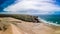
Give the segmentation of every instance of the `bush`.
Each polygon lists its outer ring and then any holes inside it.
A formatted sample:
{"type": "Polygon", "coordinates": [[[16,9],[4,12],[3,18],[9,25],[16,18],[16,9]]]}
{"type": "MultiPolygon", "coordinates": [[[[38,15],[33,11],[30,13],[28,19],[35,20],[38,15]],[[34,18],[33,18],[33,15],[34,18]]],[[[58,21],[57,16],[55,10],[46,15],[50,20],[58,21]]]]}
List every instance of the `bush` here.
{"type": "Polygon", "coordinates": [[[26,15],[25,15],[19,14],[21,15],[17,14],[8,14],[10,15],[5,14],[1,16],[1,15],[0,13],[0,17],[11,17],[21,20],[29,22],[39,22],[38,17],[38,16],[26,15]]]}

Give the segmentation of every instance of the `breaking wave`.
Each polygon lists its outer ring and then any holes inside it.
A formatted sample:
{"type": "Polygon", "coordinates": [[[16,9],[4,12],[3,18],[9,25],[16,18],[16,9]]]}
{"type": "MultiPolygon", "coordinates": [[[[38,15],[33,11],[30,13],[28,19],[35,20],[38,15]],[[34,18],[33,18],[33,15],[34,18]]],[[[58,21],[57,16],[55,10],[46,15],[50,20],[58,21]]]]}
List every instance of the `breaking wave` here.
{"type": "Polygon", "coordinates": [[[60,26],[60,24],[56,24],[59,22],[54,23],[50,21],[45,21],[47,20],[42,19],[39,17],[38,19],[44,23],[46,23],[50,25],[59,26],[60,26]]]}

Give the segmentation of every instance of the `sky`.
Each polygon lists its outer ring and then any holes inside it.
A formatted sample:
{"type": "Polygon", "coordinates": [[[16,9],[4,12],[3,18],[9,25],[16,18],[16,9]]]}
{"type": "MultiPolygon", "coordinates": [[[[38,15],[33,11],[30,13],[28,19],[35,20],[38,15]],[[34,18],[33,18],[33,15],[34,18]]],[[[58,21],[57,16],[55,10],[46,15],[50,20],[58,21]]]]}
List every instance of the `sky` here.
{"type": "Polygon", "coordinates": [[[60,14],[60,0],[0,0],[0,14],[44,14],[42,15],[49,14],[60,14]]]}

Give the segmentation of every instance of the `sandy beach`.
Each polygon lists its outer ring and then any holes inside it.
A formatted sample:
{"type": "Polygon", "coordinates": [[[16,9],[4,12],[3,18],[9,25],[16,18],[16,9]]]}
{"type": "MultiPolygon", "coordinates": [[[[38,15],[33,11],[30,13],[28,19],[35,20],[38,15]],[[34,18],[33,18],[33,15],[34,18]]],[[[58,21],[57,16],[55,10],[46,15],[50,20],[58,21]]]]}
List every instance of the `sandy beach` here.
{"type": "Polygon", "coordinates": [[[10,24],[10,25],[7,29],[6,31],[0,31],[0,34],[2,33],[3,34],[60,34],[60,27],[52,26],[49,25],[45,23],[39,23],[27,22],[20,20],[12,18],[8,17],[10,18],[0,18],[0,20],[3,20],[1,21],[6,22],[10,24]]]}

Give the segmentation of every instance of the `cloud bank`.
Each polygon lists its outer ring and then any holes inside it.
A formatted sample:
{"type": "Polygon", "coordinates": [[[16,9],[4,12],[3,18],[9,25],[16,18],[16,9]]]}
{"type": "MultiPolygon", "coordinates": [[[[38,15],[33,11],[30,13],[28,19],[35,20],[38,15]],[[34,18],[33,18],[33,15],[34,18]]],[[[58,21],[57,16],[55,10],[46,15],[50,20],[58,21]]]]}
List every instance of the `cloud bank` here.
{"type": "Polygon", "coordinates": [[[21,13],[30,14],[50,14],[54,12],[54,11],[58,11],[59,10],[60,12],[60,7],[54,4],[55,1],[51,0],[16,0],[16,3],[11,5],[4,9],[4,11],[6,11],[19,14],[21,13]]]}

